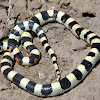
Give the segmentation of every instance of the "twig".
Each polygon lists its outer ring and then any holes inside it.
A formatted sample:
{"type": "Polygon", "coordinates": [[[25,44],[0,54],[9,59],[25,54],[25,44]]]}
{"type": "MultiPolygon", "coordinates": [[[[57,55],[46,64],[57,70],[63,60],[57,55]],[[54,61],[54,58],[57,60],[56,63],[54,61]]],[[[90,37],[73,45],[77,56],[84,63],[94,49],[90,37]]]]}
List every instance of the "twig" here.
{"type": "Polygon", "coordinates": [[[8,23],[11,19],[11,13],[12,5],[11,0],[9,0],[9,4],[8,2],[9,6],[8,11],[7,21],[8,23]]]}

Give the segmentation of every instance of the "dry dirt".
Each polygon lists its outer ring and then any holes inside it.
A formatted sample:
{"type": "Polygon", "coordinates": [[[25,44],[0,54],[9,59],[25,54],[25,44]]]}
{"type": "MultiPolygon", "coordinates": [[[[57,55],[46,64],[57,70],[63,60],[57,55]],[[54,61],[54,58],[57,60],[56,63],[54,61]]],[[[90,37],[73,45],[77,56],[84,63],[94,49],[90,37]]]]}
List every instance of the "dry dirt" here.
{"type": "MultiPolygon", "coordinates": [[[[50,9],[57,9],[65,12],[71,16],[82,26],[92,31],[93,31],[100,36],[100,7],[100,0],[11,0],[13,1],[9,4],[8,5],[9,0],[0,0],[0,36],[1,40],[6,39],[8,35],[10,30],[14,27],[14,25],[22,21],[28,20],[35,14],[41,11],[42,11],[50,9]],[[10,8],[10,4],[11,6],[13,8],[10,8]]],[[[62,78],[63,77],[75,69],[81,62],[90,50],[90,46],[88,45],[84,41],[76,39],[69,30],[65,29],[66,28],[62,25],[58,23],[50,23],[48,24],[43,26],[43,30],[47,33],[48,40],[51,46],[54,50],[57,56],[58,60],[58,64],[60,68],[61,74],[62,78]]],[[[9,81],[3,76],[1,72],[0,73],[0,100],[56,100],[100,100],[100,63],[99,65],[95,67],[82,83],[77,86],[70,91],[59,96],[47,98],[43,98],[32,95],[18,87],[16,85],[9,81]]],[[[52,64],[49,56],[45,51],[42,46],[37,36],[35,39],[34,37],[34,43],[39,49],[42,55],[42,57],[40,61],[37,65],[30,67],[25,66],[25,67],[21,66],[16,63],[14,67],[14,71],[15,70],[23,75],[28,78],[36,82],[43,83],[49,83],[54,82],[56,77],[55,75],[55,71],[52,64]]],[[[20,49],[24,55],[28,54],[24,51],[20,45],[20,49]]],[[[0,55],[0,60],[2,59],[3,55],[0,55]]]]}

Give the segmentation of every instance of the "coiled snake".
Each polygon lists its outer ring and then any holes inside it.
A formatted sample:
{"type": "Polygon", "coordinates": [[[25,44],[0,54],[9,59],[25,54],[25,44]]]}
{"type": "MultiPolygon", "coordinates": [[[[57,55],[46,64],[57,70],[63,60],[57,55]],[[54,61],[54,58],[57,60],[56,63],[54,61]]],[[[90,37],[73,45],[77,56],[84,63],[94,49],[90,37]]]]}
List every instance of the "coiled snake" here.
{"type": "Polygon", "coordinates": [[[69,90],[74,87],[81,81],[82,81],[94,66],[100,58],[100,38],[93,32],[83,28],[72,18],[68,15],[61,11],[55,10],[48,10],[44,11],[35,15],[30,21],[26,21],[22,22],[14,27],[9,37],[8,42],[0,42],[0,48],[4,50],[8,50],[10,52],[5,52],[3,58],[1,62],[1,72],[11,81],[15,83],[15,84],[29,92],[38,96],[55,96],[63,93],[69,90]],[[52,21],[56,21],[64,25],[78,38],[79,38],[85,41],[89,44],[91,45],[91,50],[78,67],[68,75],[67,76],[60,80],[60,73],[57,65],[57,61],[56,56],[54,52],[48,43],[46,36],[41,27],[43,25],[46,23],[47,23],[52,21]],[[30,42],[31,38],[31,34],[27,33],[29,32],[23,32],[27,30],[31,30],[35,32],[38,36],[44,48],[49,54],[51,57],[52,61],[57,73],[57,80],[59,81],[49,84],[41,84],[31,81],[20,74],[16,72],[11,68],[13,64],[14,58],[19,64],[26,65],[31,65],[36,64],[40,57],[40,53],[36,47],[30,42]],[[23,57],[17,47],[18,43],[20,40],[21,37],[21,43],[26,50],[30,53],[30,57],[23,57]]]}

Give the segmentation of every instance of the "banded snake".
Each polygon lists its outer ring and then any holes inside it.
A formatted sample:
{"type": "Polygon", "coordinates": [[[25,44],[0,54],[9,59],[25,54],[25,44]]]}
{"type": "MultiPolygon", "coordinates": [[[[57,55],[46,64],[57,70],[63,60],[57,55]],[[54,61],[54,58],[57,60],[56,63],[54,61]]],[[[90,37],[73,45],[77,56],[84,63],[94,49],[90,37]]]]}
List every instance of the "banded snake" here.
{"type": "Polygon", "coordinates": [[[45,10],[47,11],[43,11],[33,16],[33,17],[30,21],[26,21],[22,22],[14,27],[10,35],[9,36],[8,42],[0,42],[0,48],[4,50],[8,50],[10,52],[5,52],[3,58],[1,62],[1,71],[4,75],[6,77],[20,87],[31,93],[35,95],[44,97],[51,96],[55,96],[63,93],[71,89],[84,79],[94,66],[100,58],[100,39],[94,32],[90,31],[87,29],[85,29],[78,24],[75,20],[68,15],[61,11],[55,10],[45,10]],[[60,79],[60,73],[58,68],[56,56],[53,50],[48,43],[46,36],[44,32],[41,27],[43,25],[46,23],[50,22],[52,21],[56,21],[64,25],[75,35],[75,37],[79,38],[85,41],[89,44],[91,45],[91,49],[88,54],[77,68],[68,75],[67,75],[62,79],[60,79]],[[36,47],[30,42],[31,38],[31,34],[27,33],[29,32],[23,32],[28,30],[31,30],[35,32],[38,36],[44,48],[49,54],[51,56],[52,62],[54,66],[57,73],[58,80],[56,82],[49,84],[41,84],[31,81],[15,71],[11,68],[13,64],[14,58],[19,64],[26,65],[31,65],[36,64],[40,57],[40,53],[36,47]],[[18,49],[17,46],[20,40],[21,37],[21,43],[26,50],[31,54],[30,57],[23,57],[21,53],[18,49]]]}

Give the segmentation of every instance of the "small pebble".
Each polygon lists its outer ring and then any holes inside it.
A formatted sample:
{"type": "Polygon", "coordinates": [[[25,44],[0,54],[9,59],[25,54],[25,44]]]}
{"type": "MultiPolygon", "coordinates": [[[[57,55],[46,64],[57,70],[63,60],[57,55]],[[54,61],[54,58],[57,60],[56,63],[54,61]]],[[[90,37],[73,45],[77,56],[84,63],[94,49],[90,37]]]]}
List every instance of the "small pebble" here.
{"type": "Polygon", "coordinates": [[[3,86],[0,86],[0,91],[7,90],[9,88],[5,85],[1,85],[3,86]]]}
{"type": "Polygon", "coordinates": [[[39,78],[43,80],[46,79],[46,75],[43,73],[39,73],[39,78]]]}
{"type": "Polygon", "coordinates": [[[8,25],[13,25],[15,21],[13,19],[8,21],[8,25]]]}

